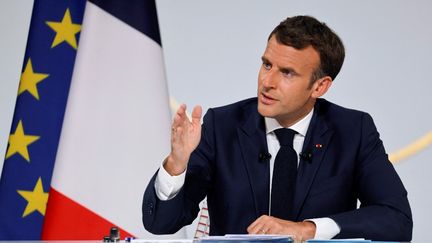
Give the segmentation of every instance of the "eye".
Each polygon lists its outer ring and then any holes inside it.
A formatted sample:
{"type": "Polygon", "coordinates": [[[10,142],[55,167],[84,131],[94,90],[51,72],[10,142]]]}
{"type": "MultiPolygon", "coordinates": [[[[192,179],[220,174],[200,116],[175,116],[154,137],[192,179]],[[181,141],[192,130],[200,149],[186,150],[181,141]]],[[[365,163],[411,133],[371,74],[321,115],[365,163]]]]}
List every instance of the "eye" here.
{"type": "Polygon", "coordinates": [[[285,76],[292,76],[292,72],[288,70],[284,70],[283,72],[282,70],[282,74],[285,76]]]}
{"type": "Polygon", "coordinates": [[[264,69],[269,70],[270,70],[272,66],[271,65],[269,62],[263,61],[262,67],[263,65],[264,69]]]}
{"type": "Polygon", "coordinates": [[[291,77],[295,76],[296,73],[292,70],[288,69],[285,69],[281,70],[282,75],[285,77],[291,78],[291,77]]]}

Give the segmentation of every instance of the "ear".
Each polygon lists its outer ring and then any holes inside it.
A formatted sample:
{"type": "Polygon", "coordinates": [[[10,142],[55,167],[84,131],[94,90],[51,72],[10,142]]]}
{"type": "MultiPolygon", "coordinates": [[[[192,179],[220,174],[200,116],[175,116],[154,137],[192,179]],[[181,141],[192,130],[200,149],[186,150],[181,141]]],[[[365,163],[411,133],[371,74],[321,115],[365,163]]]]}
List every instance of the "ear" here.
{"type": "Polygon", "coordinates": [[[318,98],[324,95],[328,90],[331,86],[332,82],[332,78],[329,76],[325,76],[315,81],[315,82],[312,87],[312,92],[311,96],[314,98],[318,98]]]}

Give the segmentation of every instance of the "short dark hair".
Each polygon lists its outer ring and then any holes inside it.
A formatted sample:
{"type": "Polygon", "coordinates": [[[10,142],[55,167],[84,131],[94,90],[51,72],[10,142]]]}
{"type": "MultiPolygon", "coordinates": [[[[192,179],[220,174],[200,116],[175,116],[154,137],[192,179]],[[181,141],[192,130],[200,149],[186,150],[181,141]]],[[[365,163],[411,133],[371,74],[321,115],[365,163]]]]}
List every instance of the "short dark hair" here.
{"type": "Polygon", "coordinates": [[[320,59],[320,66],[313,72],[311,79],[312,83],[318,79],[328,75],[334,80],[342,67],[345,55],[345,51],[344,46],[341,40],[334,31],[330,29],[327,25],[310,16],[296,16],[292,17],[289,17],[280,23],[271,33],[268,40],[274,35],[278,43],[293,47],[300,50],[311,46],[319,53],[320,59]]]}

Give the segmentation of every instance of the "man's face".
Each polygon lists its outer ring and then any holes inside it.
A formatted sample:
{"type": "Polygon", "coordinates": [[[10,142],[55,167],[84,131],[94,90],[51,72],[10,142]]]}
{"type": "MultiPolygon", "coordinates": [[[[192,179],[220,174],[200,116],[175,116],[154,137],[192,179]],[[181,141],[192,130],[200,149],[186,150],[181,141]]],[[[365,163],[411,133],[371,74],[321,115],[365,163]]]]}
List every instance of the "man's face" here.
{"type": "Polygon", "coordinates": [[[311,110],[315,103],[316,98],[314,93],[315,87],[315,83],[311,88],[310,81],[312,74],[319,65],[320,59],[318,52],[311,46],[302,50],[298,50],[292,47],[277,43],[274,35],[268,42],[267,46],[262,58],[263,63],[260,69],[258,80],[258,110],[260,114],[266,117],[275,118],[283,127],[290,126],[301,119],[311,110]]]}

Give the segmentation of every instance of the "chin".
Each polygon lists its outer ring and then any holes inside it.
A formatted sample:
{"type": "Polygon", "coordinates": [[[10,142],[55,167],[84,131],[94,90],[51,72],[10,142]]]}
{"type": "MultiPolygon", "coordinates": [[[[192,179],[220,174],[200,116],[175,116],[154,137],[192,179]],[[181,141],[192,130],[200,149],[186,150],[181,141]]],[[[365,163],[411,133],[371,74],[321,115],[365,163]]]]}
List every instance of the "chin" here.
{"type": "Polygon", "coordinates": [[[270,118],[274,117],[274,113],[273,115],[270,107],[265,107],[264,105],[260,104],[258,104],[258,113],[263,116],[266,117],[270,117],[270,118]]]}

